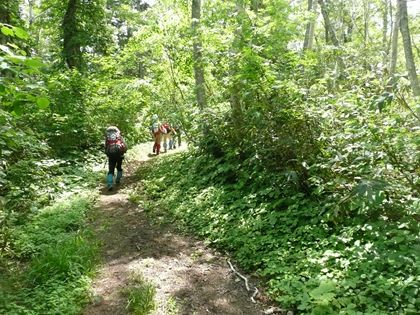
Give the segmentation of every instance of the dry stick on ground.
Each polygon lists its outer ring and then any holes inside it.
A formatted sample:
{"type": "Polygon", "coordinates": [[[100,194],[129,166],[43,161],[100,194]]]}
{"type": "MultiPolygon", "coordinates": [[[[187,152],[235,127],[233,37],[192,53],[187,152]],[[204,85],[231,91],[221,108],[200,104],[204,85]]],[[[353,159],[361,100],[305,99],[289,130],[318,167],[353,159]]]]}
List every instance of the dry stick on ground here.
{"type": "MultiPolygon", "coordinates": [[[[249,292],[252,290],[249,288],[248,279],[237,271],[233,266],[229,260],[227,260],[227,262],[229,265],[232,271],[237,275],[244,280],[245,284],[245,286],[248,292],[249,292]]],[[[255,298],[256,296],[259,292],[257,288],[258,287],[254,287],[254,292],[250,298],[253,303],[256,303],[255,298]]]]}
{"type": "MultiPolygon", "coordinates": [[[[272,307],[262,313],[265,314],[272,314],[279,313],[289,315],[293,315],[293,312],[282,309],[278,307],[272,307]]],[[[227,262],[234,273],[242,279],[244,280],[247,291],[250,292],[251,290],[248,283],[248,279],[237,271],[229,260],[227,260],[227,262]]],[[[258,287],[254,287],[254,292],[250,298],[253,303],[256,303],[255,298],[256,296],[259,292],[257,288],[258,287]]]]}

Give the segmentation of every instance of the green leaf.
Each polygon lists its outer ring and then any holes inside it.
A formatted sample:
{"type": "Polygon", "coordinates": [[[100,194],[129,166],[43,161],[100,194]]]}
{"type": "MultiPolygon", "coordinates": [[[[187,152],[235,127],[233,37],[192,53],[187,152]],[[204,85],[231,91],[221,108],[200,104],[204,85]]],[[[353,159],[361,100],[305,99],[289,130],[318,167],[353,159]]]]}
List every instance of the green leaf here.
{"type": "Polygon", "coordinates": [[[3,34],[7,36],[13,36],[14,34],[13,30],[11,28],[4,26],[0,29],[3,34]]]}
{"type": "Polygon", "coordinates": [[[334,298],[336,294],[332,291],[335,291],[335,286],[334,282],[330,281],[323,281],[319,286],[319,287],[309,292],[309,295],[316,300],[323,300],[328,301],[334,298]]]}
{"type": "Polygon", "coordinates": [[[12,113],[13,113],[17,116],[21,116],[23,114],[24,110],[24,106],[25,102],[23,101],[15,101],[13,104],[13,108],[12,113]]]}
{"type": "Polygon", "coordinates": [[[36,102],[38,107],[41,109],[44,109],[48,107],[50,103],[49,99],[42,97],[40,98],[38,98],[36,102]]]}
{"type": "Polygon", "coordinates": [[[28,58],[30,59],[26,59],[24,63],[25,63],[26,66],[34,68],[38,68],[44,66],[43,62],[40,60],[36,58],[28,58]]]}
{"type": "Polygon", "coordinates": [[[28,39],[29,37],[28,33],[24,30],[18,27],[13,27],[14,32],[17,37],[21,39],[28,39]]]}
{"type": "Polygon", "coordinates": [[[10,59],[13,63],[18,64],[22,64],[26,59],[26,57],[25,56],[13,55],[9,57],[11,58],[10,59]]]}

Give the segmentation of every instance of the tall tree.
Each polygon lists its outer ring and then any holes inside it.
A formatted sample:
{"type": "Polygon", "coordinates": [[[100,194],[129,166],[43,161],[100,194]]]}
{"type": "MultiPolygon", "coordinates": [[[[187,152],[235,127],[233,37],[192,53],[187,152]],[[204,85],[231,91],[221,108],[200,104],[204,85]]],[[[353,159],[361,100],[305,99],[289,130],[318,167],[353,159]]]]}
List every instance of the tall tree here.
{"type": "Polygon", "coordinates": [[[398,53],[398,44],[399,24],[400,16],[398,6],[397,8],[392,26],[391,47],[390,66],[390,70],[389,71],[391,80],[394,81],[394,77],[396,70],[397,59],[398,53]]]}
{"type": "Polygon", "coordinates": [[[80,6],[80,0],[68,0],[67,8],[62,22],[63,34],[63,55],[65,60],[67,64],[70,69],[76,68],[80,70],[82,66],[82,54],[81,47],[79,39],[79,34],[76,15],[78,10],[80,6]]]}
{"type": "Polygon", "coordinates": [[[370,2],[369,0],[364,0],[363,3],[363,26],[364,24],[363,31],[363,37],[364,47],[366,48],[368,44],[369,34],[369,23],[370,15],[371,11],[370,2]]]}
{"type": "Polygon", "coordinates": [[[316,3],[312,0],[308,0],[308,11],[310,15],[310,19],[308,23],[307,23],[304,41],[303,48],[304,50],[308,49],[312,49],[313,45],[314,32],[315,28],[315,19],[313,15],[314,13],[315,15],[315,7],[316,3]]]}
{"type": "Polygon", "coordinates": [[[245,8],[243,0],[236,0],[236,23],[237,23],[234,35],[234,40],[232,44],[231,53],[233,57],[233,61],[230,66],[230,75],[232,78],[232,84],[230,94],[230,103],[232,111],[232,115],[234,123],[239,131],[242,121],[243,113],[240,98],[240,92],[239,83],[236,77],[238,71],[238,67],[237,62],[242,49],[243,44],[242,33],[245,27],[244,23],[245,19],[245,8]]]}
{"type": "Polygon", "coordinates": [[[382,43],[384,54],[384,60],[387,60],[389,53],[389,48],[388,31],[390,4],[389,0],[383,0],[382,5],[382,18],[383,22],[382,39],[382,43]]]}
{"type": "Polygon", "coordinates": [[[201,17],[201,0],[192,0],[192,21],[193,43],[193,54],[194,66],[195,84],[196,98],[198,106],[202,110],[207,107],[207,104],[205,87],[204,68],[202,52],[202,44],[201,33],[199,29],[201,17]]]}
{"type": "Polygon", "coordinates": [[[326,5],[324,1],[325,0],[318,0],[319,5],[320,3],[321,11],[324,20],[324,24],[326,37],[326,42],[332,42],[333,45],[337,47],[339,46],[339,42],[331,22],[326,5]]]}
{"type": "Polygon", "coordinates": [[[415,66],[410,35],[408,23],[407,4],[407,0],[398,0],[398,6],[400,18],[399,24],[403,42],[406,63],[406,67],[411,85],[414,96],[420,96],[420,87],[416,71],[416,66],[415,66]]]}
{"type": "MultiPolygon", "coordinates": [[[[336,33],[333,27],[330,19],[329,16],[326,4],[325,4],[324,0],[317,0],[320,5],[322,15],[324,20],[324,24],[326,37],[326,42],[332,42],[333,45],[338,48],[340,47],[340,44],[336,35],[336,33]]],[[[343,59],[339,56],[337,56],[338,75],[339,79],[342,75],[345,68],[345,65],[343,59]]]]}

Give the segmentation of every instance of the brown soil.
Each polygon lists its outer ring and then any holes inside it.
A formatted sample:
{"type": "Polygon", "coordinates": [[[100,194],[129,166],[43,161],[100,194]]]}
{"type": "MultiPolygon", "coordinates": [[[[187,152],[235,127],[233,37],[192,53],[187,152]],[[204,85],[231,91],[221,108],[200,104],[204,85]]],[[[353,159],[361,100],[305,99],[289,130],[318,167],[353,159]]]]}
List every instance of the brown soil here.
{"type": "MultiPolygon", "coordinates": [[[[136,167],[152,157],[148,154],[153,144],[146,144],[138,147],[130,152],[129,161],[125,166],[126,172],[123,184],[112,192],[102,189],[96,208],[96,214],[93,226],[103,243],[102,253],[104,261],[92,286],[92,303],[84,310],[83,315],[111,315],[128,314],[127,301],[122,292],[130,283],[134,274],[140,275],[156,287],[156,295],[157,309],[151,314],[167,315],[180,314],[191,315],[218,314],[222,315],[259,314],[269,307],[260,302],[252,303],[250,299],[252,292],[246,291],[244,283],[230,268],[225,257],[205,246],[202,242],[179,233],[171,226],[153,224],[142,209],[128,200],[128,192],[134,183],[133,173],[136,167]]],[[[179,148],[170,152],[179,152],[179,148]]]]}

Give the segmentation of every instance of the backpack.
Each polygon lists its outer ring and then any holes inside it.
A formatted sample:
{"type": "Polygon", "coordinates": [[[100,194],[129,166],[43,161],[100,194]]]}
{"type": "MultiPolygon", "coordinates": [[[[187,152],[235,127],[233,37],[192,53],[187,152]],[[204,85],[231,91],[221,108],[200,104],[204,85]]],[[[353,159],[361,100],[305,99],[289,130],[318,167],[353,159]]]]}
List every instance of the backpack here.
{"type": "Polygon", "coordinates": [[[152,124],[151,129],[152,133],[156,133],[159,132],[159,124],[160,123],[156,122],[152,124]]]}
{"type": "Polygon", "coordinates": [[[120,156],[124,154],[127,150],[126,144],[123,140],[119,130],[117,127],[108,127],[106,131],[105,153],[110,156],[120,156]]]}
{"type": "Polygon", "coordinates": [[[161,129],[162,133],[166,134],[171,132],[171,129],[169,124],[168,123],[164,123],[161,127],[161,129]]]}

